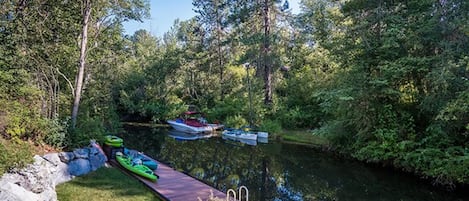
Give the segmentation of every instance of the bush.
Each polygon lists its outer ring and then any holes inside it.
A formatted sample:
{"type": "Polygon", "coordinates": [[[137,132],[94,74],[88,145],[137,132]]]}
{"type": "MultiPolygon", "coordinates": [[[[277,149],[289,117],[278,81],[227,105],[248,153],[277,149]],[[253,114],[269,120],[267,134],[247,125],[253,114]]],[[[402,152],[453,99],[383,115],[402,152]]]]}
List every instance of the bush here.
{"type": "Polygon", "coordinates": [[[69,121],[65,120],[61,122],[58,118],[54,118],[56,119],[49,120],[49,130],[49,134],[44,137],[43,140],[45,143],[54,147],[59,148],[66,146],[66,140],[67,132],[66,128],[68,128],[68,122],[69,121]]]}
{"type": "Polygon", "coordinates": [[[75,148],[84,146],[88,144],[91,139],[94,139],[99,140],[103,139],[106,134],[106,130],[101,121],[99,118],[93,117],[95,118],[90,118],[82,119],[77,123],[77,127],[75,129],[71,129],[67,138],[69,141],[68,140],[68,145],[73,147],[68,147],[71,148],[75,148]]]}
{"type": "Polygon", "coordinates": [[[232,116],[228,116],[225,121],[225,125],[228,127],[239,128],[242,126],[248,125],[248,122],[240,115],[236,115],[232,116]]]}
{"type": "Polygon", "coordinates": [[[3,113],[0,123],[2,126],[2,134],[4,138],[17,142],[23,141],[32,140],[38,143],[42,143],[44,142],[55,147],[63,147],[65,144],[66,125],[62,124],[59,119],[49,119],[41,116],[39,111],[33,106],[16,101],[0,100],[0,113],[3,113]]]}
{"type": "Polygon", "coordinates": [[[265,131],[271,133],[278,133],[280,132],[282,128],[279,122],[274,120],[269,120],[267,119],[263,121],[259,128],[261,131],[265,131]]]}
{"type": "Polygon", "coordinates": [[[9,170],[15,168],[19,168],[23,167],[27,164],[31,163],[33,158],[32,147],[29,143],[21,141],[17,142],[13,142],[0,138],[0,175],[2,175],[9,170]]]}

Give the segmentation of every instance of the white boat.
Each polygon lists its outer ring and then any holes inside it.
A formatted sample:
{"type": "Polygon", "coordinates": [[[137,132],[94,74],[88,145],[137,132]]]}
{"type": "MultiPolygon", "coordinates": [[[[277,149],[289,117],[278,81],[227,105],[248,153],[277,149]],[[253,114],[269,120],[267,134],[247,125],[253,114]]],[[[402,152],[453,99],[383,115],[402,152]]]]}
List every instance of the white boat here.
{"type": "Polygon", "coordinates": [[[208,124],[205,119],[206,118],[201,117],[197,117],[197,115],[201,115],[201,113],[197,112],[190,111],[183,113],[180,118],[174,120],[167,120],[167,123],[171,125],[175,130],[188,133],[209,133],[223,128],[224,126],[221,124],[208,124]]]}
{"type": "Polygon", "coordinates": [[[225,129],[222,133],[222,135],[237,139],[253,140],[257,140],[257,136],[258,137],[256,133],[245,131],[238,129],[225,129]]]}
{"type": "Polygon", "coordinates": [[[171,125],[175,130],[188,133],[207,133],[211,132],[215,130],[214,127],[208,125],[202,126],[191,126],[183,122],[179,122],[174,120],[168,120],[167,123],[171,125]]]}
{"type": "Polygon", "coordinates": [[[259,132],[261,131],[257,132],[256,133],[259,139],[260,138],[268,138],[269,135],[268,132],[259,132]]]}
{"type": "Polygon", "coordinates": [[[240,142],[244,144],[252,145],[253,146],[257,145],[257,140],[246,139],[242,139],[233,137],[226,135],[222,135],[222,139],[233,141],[240,142]]]}

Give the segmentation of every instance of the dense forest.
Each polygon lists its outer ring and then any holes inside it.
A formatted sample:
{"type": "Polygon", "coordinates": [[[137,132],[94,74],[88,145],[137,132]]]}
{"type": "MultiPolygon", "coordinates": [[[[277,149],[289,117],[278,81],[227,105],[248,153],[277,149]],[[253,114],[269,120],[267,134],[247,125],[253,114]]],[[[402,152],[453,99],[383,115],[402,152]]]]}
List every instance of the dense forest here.
{"type": "Polygon", "coordinates": [[[8,151],[30,146],[31,143],[59,148],[80,146],[89,139],[120,131],[122,121],[132,121],[160,123],[177,115],[189,105],[195,105],[205,112],[211,121],[220,121],[227,125],[236,126],[247,124],[250,114],[249,99],[251,91],[254,125],[274,133],[282,129],[293,130],[299,129],[311,131],[311,135],[325,136],[331,143],[331,148],[362,161],[391,166],[414,173],[450,187],[458,183],[469,184],[469,11],[469,1],[463,0],[302,0],[300,13],[292,15],[288,1],[272,0],[193,0],[196,16],[186,21],[176,20],[171,29],[160,38],[143,29],[131,35],[125,35],[122,23],[131,20],[140,21],[149,17],[149,2],[144,0],[83,0],[79,1],[57,0],[0,0],[0,148],[1,156],[0,173],[14,165],[21,165],[21,155],[12,157],[8,151]]]}

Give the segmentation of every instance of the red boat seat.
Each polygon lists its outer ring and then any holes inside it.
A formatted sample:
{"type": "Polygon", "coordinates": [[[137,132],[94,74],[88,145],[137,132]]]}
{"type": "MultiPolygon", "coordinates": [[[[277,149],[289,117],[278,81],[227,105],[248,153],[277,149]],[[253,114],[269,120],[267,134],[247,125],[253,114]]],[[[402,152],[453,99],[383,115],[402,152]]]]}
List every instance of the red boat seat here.
{"type": "Polygon", "coordinates": [[[196,119],[188,119],[185,121],[185,125],[186,124],[190,126],[197,127],[202,127],[207,125],[200,122],[196,119]]]}

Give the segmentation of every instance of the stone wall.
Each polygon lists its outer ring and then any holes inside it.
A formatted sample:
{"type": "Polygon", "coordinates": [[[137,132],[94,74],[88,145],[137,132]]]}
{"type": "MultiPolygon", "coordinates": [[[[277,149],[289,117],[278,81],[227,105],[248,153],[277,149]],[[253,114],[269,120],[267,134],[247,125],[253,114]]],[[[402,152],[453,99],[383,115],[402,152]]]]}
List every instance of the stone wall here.
{"type": "Polygon", "coordinates": [[[88,148],[77,149],[72,152],[53,153],[42,156],[34,155],[34,163],[22,169],[17,170],[13,170],[3,175],[0,181],[0,201],[57,201],[57,195],[54,189],[56,185],[69,181],[76,176],[80,176],[96,170],[100,167],[104,165],[107,159],[99,146],[93,140],[88,148]]]}

